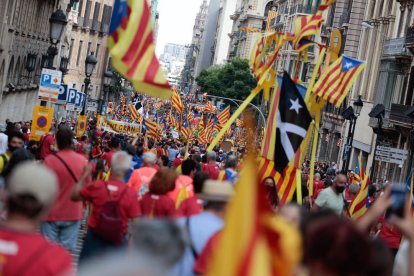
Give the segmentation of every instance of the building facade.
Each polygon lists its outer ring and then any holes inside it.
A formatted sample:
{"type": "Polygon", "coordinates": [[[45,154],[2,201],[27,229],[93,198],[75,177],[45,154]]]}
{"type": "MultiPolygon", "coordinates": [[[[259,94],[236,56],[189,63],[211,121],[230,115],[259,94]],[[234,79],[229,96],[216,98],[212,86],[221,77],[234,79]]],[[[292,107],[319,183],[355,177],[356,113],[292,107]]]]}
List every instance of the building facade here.
{"type": "Polygon", "coordinates": [[[85,60],[88,55],[95,55],[98,61],[91,77],[91,81],[87,93],[90,99],[97,100],[101,97],[103,89],[103,77],[105,73],[110,67],[109,62],[110,62],[109,53],[107,49],[107,35],[111,18],[113,1],[111,0],[79,0],[79,2],[73,5],[69,15],[69,20],[66,35],[64,41],[66,47],[63,53],[69,58],[68,67],[68,72],[65,76],[65,82],[70,87],[85,92],[85,60]]]}
{"type": "Polygon", "coordinates": [[[198,62],[202,39],[203,34],[205,26],[206,18],[207,18],[208,2],[207,0],[203,0],[195,19],[192,36],[191,44],[187,46],[188,50],[186,55],[184,68],[182,73],[181,82],[181,86],[182,90],[193,91],[195,77],[196,65],[198,62]]]}
{"type": "MultiPolygon", "coordinates": [[[[49,19],[52,13],[59,7],[66,8],[71,6],[72,1],[44,0],[2,0],[0,3],[0,123],[4,123],[7,118],[13,121],[31,120],[34,105],[37,104],[38,88],[42,65],[46,58],[47,50],[50,45],[49,40],[49,19]]],[[[58,54],[54,61],[54,66],[58,66],[60,58],[58,54]]]]}

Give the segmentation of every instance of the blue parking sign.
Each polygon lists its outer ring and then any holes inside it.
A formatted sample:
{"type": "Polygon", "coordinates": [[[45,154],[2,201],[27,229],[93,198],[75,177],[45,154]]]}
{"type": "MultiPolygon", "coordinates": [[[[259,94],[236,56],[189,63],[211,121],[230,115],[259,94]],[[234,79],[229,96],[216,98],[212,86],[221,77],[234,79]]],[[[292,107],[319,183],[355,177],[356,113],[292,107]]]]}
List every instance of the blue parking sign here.
{"type": "Polygon", "coordinates": [[[73,88],[69,88],[71,89],[68,89],[68,93],[67,102],[70,104],[75,105],[76,103],[76,97],[78,94],[77,90],[73,88]]]}
{"type": "Polygon", "coordinates": [[[68,85],[66,84],[62,84],[60,87],[59,92],[57,104],[65,104],[67,102],[68,92],[68,85]]]}

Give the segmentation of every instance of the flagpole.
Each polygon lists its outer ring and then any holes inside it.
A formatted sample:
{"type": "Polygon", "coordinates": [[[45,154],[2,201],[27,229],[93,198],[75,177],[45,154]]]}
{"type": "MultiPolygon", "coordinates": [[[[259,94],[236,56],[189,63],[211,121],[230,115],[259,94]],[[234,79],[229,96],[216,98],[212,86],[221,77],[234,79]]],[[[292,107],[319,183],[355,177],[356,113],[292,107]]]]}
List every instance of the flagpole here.
{"type": "Polygon", "coordinates": [[[209,151],[213,150],[215,146],[218,142],[223,137],[227,130],[231,125],[240,115],[245,109],[249,104],[261,90],[261,86],[256,86],[258,87],[254,88],[250,94],[245,100],[233,114],[226,124],[223,127],[213,140],[210,145],[207,149],[207,151],[209,151]]]}

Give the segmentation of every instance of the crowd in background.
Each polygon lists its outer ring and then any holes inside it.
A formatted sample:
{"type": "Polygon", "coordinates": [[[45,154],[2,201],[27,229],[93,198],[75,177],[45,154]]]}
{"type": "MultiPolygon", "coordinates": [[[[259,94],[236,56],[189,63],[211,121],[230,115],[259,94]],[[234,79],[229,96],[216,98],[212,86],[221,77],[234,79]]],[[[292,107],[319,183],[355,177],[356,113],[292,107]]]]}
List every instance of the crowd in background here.
{"type": "MultiPolygon", "coordinates": [[[[245,152],[243,147],[225,151],[217,147],[212,151],[207,151],[205,146],[194,144],[187,147],[185,142],[173,138],[168,130],[158,142],[141,135],[130,136],[107,132],[94,126],[94,122],[90,122],[87,133],[76,139],[70,125],[63,123],[53,127],[38,142],[30,141],[27,135],[30,124],[8,122],[6,128],[0,129],[0,172],[3,183],[0,195],[1,202],[0,251],[3,275],[60,275],[64,273],[86,275],[110,275],[126,273],[141,275],[203,275],[207,272],[225,224],[226,208],[236,191],[245,152]],[[80,239],[82,247],[77,248],[80,239]]],[[[302,235],[302,260],[292,275],[414,275],[414,227],[412,223],[410,203],[402,216],[384,217],[385,211],[392,203],[389,187],[371,185],[369,195],[371,207],[361,219],[355,222],[349,218],[349,206],[362,184],[354,182],[352,176],[340,174],[334,162],[315,164],[313,195],[309,195],[308,181],[311,162],[307,159],[302,166],[302,206],[292,202],[281,206],[275,181],[272,177],[261,176],[269,207],[302,235]]]]}

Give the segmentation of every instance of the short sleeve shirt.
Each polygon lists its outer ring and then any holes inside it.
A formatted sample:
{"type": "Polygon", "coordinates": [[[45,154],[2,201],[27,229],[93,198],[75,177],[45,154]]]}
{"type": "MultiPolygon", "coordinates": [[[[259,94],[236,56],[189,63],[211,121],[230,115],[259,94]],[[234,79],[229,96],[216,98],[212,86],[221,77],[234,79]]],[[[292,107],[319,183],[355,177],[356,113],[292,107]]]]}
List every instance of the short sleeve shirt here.
{"type": "Polygon", "coordinates": [[[170,218],[175,217],[176,211],[175,204],[173,200],[169,196],[165,195],[155,195],[148,192],[140,199],[140,205],[143,215],[152,218],[163,218],[168,217],[170,218]]]}
{"type": "Polygon", "coordinates": [[[141,215],[141,212],[135,192],[122,182],[115,180],[109,180],[108,182],[100,181],[96,181],[82,188],[80,192],[81,196],[92,204],[92,212],[88,224],[91,229],[95,228],[100,217],[104,205],[109,198],[109,193],[111,193],[112,200],[118,200],[124,190],[127,189],[120,200],[120,212],[122,220],[123,230],[124,235],[128,232],[128,219],[137,217],[141,215]]]}
{"type": "Polygon", "coordinates": [[[21,276],[32,275],[73,275],[72,257],[64,248],[58,245],[48,242],[44,237],[37,233],[27,232],[22,232],[5,228],[0,228],[0,275],[17,275],[21,276]]]}
{"type": "Polygon", "coordinates": [[[315,204],[321,208],[329,209],[336,213],[336,214],[340,215],[342,212],[344,205],[343,195],[341,194],[336,194],[331,187],[328,187],[323,190],[319,193],[317,198],[315,202],[315,204]]]}

